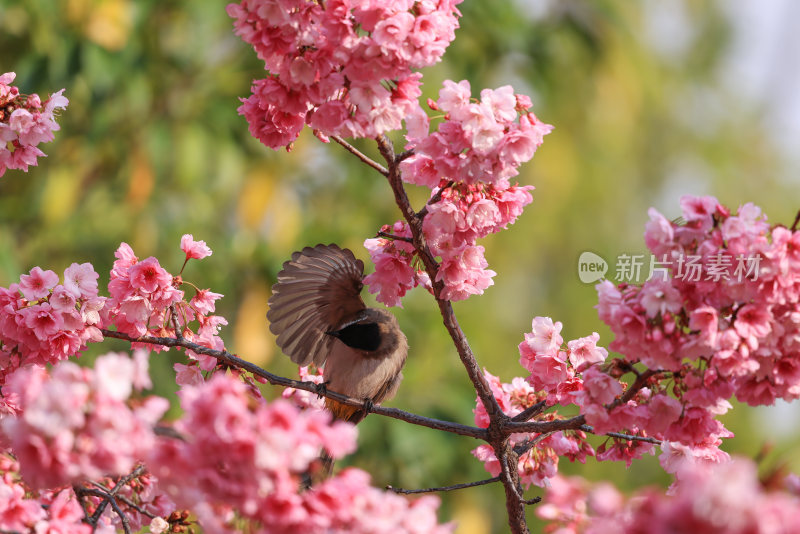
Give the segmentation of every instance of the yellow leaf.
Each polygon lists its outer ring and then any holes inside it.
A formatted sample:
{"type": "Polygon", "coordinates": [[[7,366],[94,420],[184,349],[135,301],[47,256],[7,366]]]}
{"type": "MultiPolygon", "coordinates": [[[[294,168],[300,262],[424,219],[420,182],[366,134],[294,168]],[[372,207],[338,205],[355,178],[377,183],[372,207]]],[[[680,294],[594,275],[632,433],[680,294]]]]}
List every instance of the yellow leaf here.
{"type": "Polygon", "coordinates": [[[301,210],[297,199],[293,192],[285,187],[280,187],[275,193],[267,215],[266,234],[267,241],[276,249],[285,249],[295,243],[301,224],[301,210]]]}
{"type": "Polygon", "coordinates": [[[261,171],[255,171],[248,174],[245,180],[239,196],[238,209],[238,214],[244,227],[253,230],[259,226],[266,212],[273,194],[274,186],[272,178],[267,172],[261,171]]]}
{"type": "Polygon", "coordinates": [[[461,500],[454,511],[453,520],[458,524],[454,534],[485,534],[491,532],[491,522],[484,509],[467,499],[468,500],[461,500]]]}
{"type": "Polygon", "coordinates": [[[146,202],[150,196],[154,183],[154,174],[152,166],[148,156],[146,152],[140,148],[134,149],[131,161],[131,168],[127,199],[133,208],[140,209],[146,202]]]}
{"type": "Polygon", "coordinates": [[[77,200],[80,183],[80,178],[74,175],[69,165],[52,170],[49,175],[42,194],[42,216],[48,224],[58,223],[68,218],[73,214],[77,200]]]}
{"type": "Polygon", "coordinates": [[[275,345],[274,337],[269,330],[266,315],[268,307],[267,303],[270,293],[266,285],[259,282],[250,282],[244,285],[248,288],[240,302],[234,329],[234,345],[237,352],[241,357],[257,365],[262,366],[270,360],[273,354],[275,345]]]}
{"type": "Polygon", "coordinates": [[[132,8],[128,0],[102,0],[94,6],[90,13],[85,29],[86,34],[89,39],[109,50],[121,50],[127,42],[133,21],[132,8]]]}
{"type": "Polygon", "coordinates": [[[295,195],[288,185],[277,183],[273,176],[265,171],[259,170],[248,173],[240,193],[238,203],[238,214],[243,227],[260,235],[272,247],[279,250],[287,247],[295,242],[301,223],[301,212],[299,204],[295,195]]]}

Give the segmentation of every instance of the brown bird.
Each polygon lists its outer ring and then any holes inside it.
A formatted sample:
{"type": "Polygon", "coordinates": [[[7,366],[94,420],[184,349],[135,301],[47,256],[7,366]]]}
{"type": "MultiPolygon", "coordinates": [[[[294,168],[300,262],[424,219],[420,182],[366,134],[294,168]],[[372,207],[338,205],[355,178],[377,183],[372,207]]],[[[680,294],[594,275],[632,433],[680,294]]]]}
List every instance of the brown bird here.
{"type": "MultiPolygon", "coordinates": [[[[354,398],[368,400],[376,404],[394,397],[402,378],[402,369],[408,353],[408,343],[394,315],[385,310],[366,307],[360,295],[363,286],[364,266],[362,261],[356,259],[351,251],[337,246],[320,244],[294,253],[289,261],[285,262],[272,289],[267,316],[270,323],[270,329],[277,337],[277,344],[292,361],[302,366],[312,363],[319,367],[324,365],[324,375],[328,389],[354,398]]],[[[326,399],[326,406],[337,419],[358,423],[367,415],[364,410],[326,399]]]]}

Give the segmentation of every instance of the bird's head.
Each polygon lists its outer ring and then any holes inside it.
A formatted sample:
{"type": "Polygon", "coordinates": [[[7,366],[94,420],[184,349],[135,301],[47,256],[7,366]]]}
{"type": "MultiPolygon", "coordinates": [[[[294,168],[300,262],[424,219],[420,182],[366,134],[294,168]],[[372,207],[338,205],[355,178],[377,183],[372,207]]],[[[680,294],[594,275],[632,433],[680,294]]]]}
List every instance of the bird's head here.
{"type": "Polygon", "coordinates": [[[380,357],[390,354],[407,341],[400,328],[394,315],[387,311],[374,308],[366,308],[354,318],[347,321],[336,330],[326,332],[326,334],[335,337],[348,346],[360,350],[366,357],[380,357]]]}

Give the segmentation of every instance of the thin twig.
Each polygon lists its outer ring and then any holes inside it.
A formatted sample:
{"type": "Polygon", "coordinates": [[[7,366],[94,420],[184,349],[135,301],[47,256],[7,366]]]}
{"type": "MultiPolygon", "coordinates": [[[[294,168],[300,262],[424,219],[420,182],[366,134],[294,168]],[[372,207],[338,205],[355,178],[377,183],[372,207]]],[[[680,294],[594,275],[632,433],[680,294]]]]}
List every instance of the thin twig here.
{"type": "Polygon", "coordinates": [[[581,425],[585,424],[585,415],[579,415],[568,419],[548,421],[526,421],[522,422],[510,421],[504,425],[504,430],[509,433],[546,433],[567,430],[579,429],[581,425]]]}
{"type": "Polygon", "coordinates": [[[175,335],[177,339],[183,339],[182,331],[180,329],[176,310],[175,309],[174,304],[170,304],[169,308],[170,312],[171,321],[174,329],[175,335]]]}
{"type": "MultiPolygon", "coordinates": [[[[97,508],[91,518],[88,519],[88,522],[92,525],[94,530],[100,518],[109,504],[109,500],[104,498],[98,505],[97,508]]],[[[81,495],[85,494],[90,488],[80,488],[81,495]]]]}
{"type": "Polygon", "coordinates": [[[663,372],[662,370],[657,370],[649,369],[637,375],[637,377],[633,384],[623,393],[623,395],[614,401],[607,407],[609,410],[619,405],[625,404],[632,399],[635,394],[646,385],[647,382],[650,378],[663,372]]]}
{"type": "Polygon", "coordinates": [[[541,401],[527,408],[515,416],[511,418],[511,421],[520,422],[528,421],[528,420],[542,412],[546,406],[546,401],[541,401]]]}
{"type": "Polygon", "coordinates": [[[410,157],[415,153],[413,148],[397,154],[395,157],[395,162],[399,163],[410,157]]]}
{"type": "Polygon", "coordinates": [[[402,241],[408,243],[413,244],[413,239],[409,237],[395,235],[384,231],[377,232],[377,236],[392,240],[402,241]]]}
{"type": "MultiPolygon", "coordinates": [[[[539,433],[566,430],[574,430],[579,429],[586,424],[585,416],[583,414],[567,419],[548,421],[533,421],[519,422],[512,420],[506,423],[503,427],[504,431],[511,433],[539,433]]],[[[650,378],[664,372],[661,370],[646,370],[637,376],[636,380],[622,395],[606,406],[606,410],[611,410],[618,406],[625,404],[634,397],[637,392],[645,386],[650,378]]]]}
{"type": "Polygon", "coordinates": [[[529,439],[515,445],[513,450],[515,454],[519,457],[531,450],[535,445],[553,433],[554,432],[547,432],[549,433],[544,433],[537,436],[535,438],[529,439]]]}
{"type": "Polygon", "coordinates": [[[433,205],[440,201],[445,190],[453,186],[455,182],[450,181],[443,187],[439,188],[435,195],[432,196],[426,204],[416,215],[422,221],[429,211],[429,206],[433,205]]]}
{"type": "Polygon", "coordinates": [[[522,493],[523,492],[516,469],[516,464],[518,459],[514,453],[514,470],[512,473],[508,454],[501,454],[497,456],[500,461],[502,474],[505,479],[506,477],[507,482],[504,486],[511,489],[518,502],[522,505],[534,504],[540,501],[542,497],[535,497],[531,499],[525,499],[522,493]]]}
{"type": "Polygon", "coordinates": [[[158,516],[144,509],[140,506],[135,503],[130,499],[123,495],[117,495],[116,498],[124,503],[139,513],[146,516],[151,519],[153,519],[158,516]]]}
{"type": "MultiPolygon", "coordinates": [[[[631,441],[638,441],[645,442],[657,445],[661,445],[663,441],[652,437],[632,435],[618,432],[608,432],[604,434],[598,434],[601,435],[631,441]]],[[[589,425],[581,425],[580,430],[590,433],[595,434],[593,427],[589,425]]]]}
{"type": "MultiPolygon", "coordinates": [[[[364,399],[357,399],[329,390],[322,390],[319,385],[312,382],[305,382],[275,375],[252,363],[241,359],[229,352],[212,349],[187,340],[167,337],[146,336],[134,337],[124,333],[102,329],[102,335],[137,343],[143,343],[171,347],[180,347],[191,350],[196,353],[210,356],[232,367],[242,369],[262,378],[271,384],[308,391],[335,400],[339,403],[364,409],[366,404],[364,399]]],[[[484,429],[452,422],[439,420],[422,416],[394,408],[383,407],[379,405],[373,405],[370,412],[377,414],[405,421],[409,423],[434,429],[485,440],[488,432],[484,429]]]]}
{"type": "MultiPolygon", "coordinates": [[[[73,492],[77,498],[78,501],[81,506],[84,515],[85,521],[89,524],[94,527],[96,525],[90,522],[90,516],[88,508],[85,500],[81,496],[80,491],[81,487],[77,485],[73,485],[73,492]]],[[[0,530],[0,533],[5,532],[0,530]]]]}
{"type": "MultiPolygon", "coordinates": [[[[134,479],[145,473],[146,469],[144,465],[140,464],[130,473],[119,478],[116,482],[114,488],[110,489],[95,481],[89,482],[98,489],[94,489],[77,486],[73,486],[73,490],[82,506],[86,518],[86,522],[92,526],[94,530],[107,505],[110,504],[115,511],[119,515],[126,533],[130,532],[130,527],[127,518],[114,500],[120,489],[129,483],[134,479]],[[94,514],[89,518],[88,511],[82,498],[83,495],[91,495],[100,497],[103,499],[99,504],[94,514]]],[[[127,499],[124,499],[127,505],[127,499]]]]}
{"type": "Polygon", "coordinates": [[[130,483],[133,479],[137,478],[142,475],[146,472],[146,468],[144,464],[140,464],[130,473],[122,477],[115,482],[115,487],[109,490],[112,495],[116,495],[118,493],[119,489],[130,483]]]}
{"type": "Polygon", "coordinates": [[[330,138],[339,144],[366,164],[376,170],[384,176],[388,176],[390,171],[361,152],[352,145],[339,136],[335,135],[331,135],[330,138]]]}
{"type": "Polygon", "coordinates": [[[793,232],[797,231],[798,227],[800,223],[800,210],[798,210],[798,212],[790,229],[793,232]]]}
{"type": "Polygon", "coordinates": [[[408,489],[396,488],[390,485],[386,485],[385,489],[400,494],[414,494],[449,491],[475,487],[500,481],[499,475],[491,478],[467,483],[457,484],[449,486],[436,487],[421,489],[408,489]]]}
{"type": "Polygon", "coordinates": [[[103,502],[108,503],[120,518],[123,530],[125,534],[130,534],[131,531],[129,521],[126,515],[121,509],[116,501],[115,496],[108,492],[102,490],[90,488],[80,488],[80,493],[93,496],[103,499],[103,502]]]}

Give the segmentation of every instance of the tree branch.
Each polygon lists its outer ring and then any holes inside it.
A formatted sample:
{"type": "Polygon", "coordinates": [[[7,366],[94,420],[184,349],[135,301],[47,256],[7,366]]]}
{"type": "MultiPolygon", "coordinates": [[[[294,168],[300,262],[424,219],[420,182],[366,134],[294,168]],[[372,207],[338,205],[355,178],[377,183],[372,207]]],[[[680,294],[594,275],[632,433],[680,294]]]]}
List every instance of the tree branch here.
{"type": "Polygon", "coordinates": [[[527,421],[519,422],[511,420],[506,423],[503,428],[508,434],[517,433],[547,433],[565,430],[570,430],[579,429],[581,425],[585,424],[585,415],[580,415],[567,419],[548,421],[527,421]]]}
{"type": "Polygon", "coordinates": [[[399,163],[410,157],[415,153],[413,148],[397,154],[395,157],[395,161],[399,163]]]}
{"type": "MultiPolygon", "coordinates": [[[[85,518],[84,521],[95,529],[100,518],[108,505],[110,504],[121,520],[123,529],[125,533],[130,533],[130,528],[129,521],[115,500],[120,499],[131,505],[126,498],[117,495],[121,488],[130,483],[133,479],[137,478],[146,472],[145,466],[141,463],[130,473],[119,478],[115,483],[115,487],[110,489],[97,482],[90,481],[97,489],[74,485],[73,490],[83,510],[85,518]],[[98,505],[93,515],[89,516],[83,497],[87,495],[99,497],[103,500],[98,505]]],[[[145,512],[136,507],[137,511],[145,512]]]]}
{"type": "MultiPolygon", "coordinates": [[[[109,492],[103,490],[83,487],[78,490],[81,494],[93,496],[103,499],[103,502],[110,504],[112,508],[121,520],[123,532],[126,534],[131,534],[130,526],[128,518],[119,506],[114,495],[109,492]]],[[[96,519],[94,524],[96,526],[96,519]]]]}
{"type": "Polygon", "coordinates": [[[513,449],[515,453],[519,457],[526,453],[533,448],[536,444],[544,439],[554,432],[550,432],[548,433],[544,433],[537,436],[536,437],[517,444],[513,449]]]}
{"type": "Polygon", "coordinates": [[[380,231],[375,234],[379,237],[381,237],[392,240],[396,240],[405,242],[413,244],[413,239],[408,237],[395,235],[384,231],[380,231]]]}
{"type": "Polygon", "coordinates": [[[597,435],[602,435],[610,437],[632,441],[638,441],[650,443],[656,445],[661,445],[663,441],[652,437],[644,436],[640,436],[614,432],[610,432],[603,434],[596,434],[594,431],[592,426],[588,425],[581,425],[580,430],[597,435]]]}
{"type": "MultiPolygon", "coordinates": [[[[525,507],[528,502],[523,496],[520,481],[518,469],[518,457],[513,451],[510,445],[508,438],[506,438],[501,445],[502,449],[499,453],[496,447],[495,452],[500,463],[501,469],[501,478],[506,495],[506,508],[510,527],[514,534],[529,534],[530,532],[526,523],[525,511],[525,507]]],[[[539,502],[535,500],[531,502],[539,502]]]]}
{"type": "MultiPolygon", "coordinates": [[[[357,399],[332,391],[321,389],[318,384],[286,378],[271,373],[252,363],[242,359],[226,351],[215,350],[184,339],[166,337],[146,336],[134,337],[127,334],[101,328],[102,335],[137,343],[143,343],[168,347],[178,347],[191,350],[196,353],[210,356],[230,366],[247,371],[265,380],[271,384],[308,391],[329,398],[346,405],[358,407],[363,409],[367,407],[364,399],[357,399]]],[[[434,429],[485,440],[488,432],[481,428],[429,418],[394,408],[389,408],[374,404],[369,412],[405,421],[409,423],[434,429]]]]}
{"type": "Polygon", "coordinates": [[[515,416],[511,418],[511,421],[518,422],[523,422],[528,420],[542,412],[546,406],[546,401],[541,401],[527,408],[515,416]]]}
{"type": "Polygon", "coordinates": [[[433,287],[434,295],[439,306],[445,327],[453,340],[454,344],[480,399],[483,403],[491,420],[494,413],[495,418],[502,413],[498,404],[485,377],[481,371],[467,340],[456,318],[450,301],[442,299],[441,295],[444,285],[442,281],[437,281],[438,264],[426,243],[422,228],[422,222],[411,206],[402,181],[397,160],[392,144],[387,137],[383,136],[376,139],[379,150],[389,166],[387,178],[394,194],[396,203],[409,226],[412,233],[415,247],[424,265],[433,287]]]}
{"type": "Polygon", "coordinates": [[[361,152],[352,145],[339,136],[335,135],[331,135],[330,138],[339,144],[363,162],[385,176],[389,176],[389,171],[384,167],[361,152]]]}
{"type": "Polygon", "coordinates": [[[500,479],[505,489],[509,524],[513,534],[525,534],[529,533],[525,518],[525,502],[518,490],[520,486],[516,463],[513,470],[507,468],[508,455],[513,455],[515,462],[516,457],[508,442],[509,431],[505,427],[511,420],[501,409],[485,376],[482,372],[456,317],[450,301],[442,298],[443,282],[437,279],[439,265],[426,242],[422,226],[422,219],[412,208],[403,184],[399,166],[399,161],[391,142],[387,137],[381,136],[376,139],[378,148],[388,165],[388,180],[398,206],[411,231],[415,248],[431,281],[434,296],[438,304],[444,325],[451,337],[462,362],[481,402],[482,402],[490,421],[484,438],[493,448],[504,470],[500,479]]]}
{"type": "Polygon", "coordinates": [[[426,204],[416,215],[422,221],[427,214],[429,210],[429,206],[435,204],[441,200],[444,190],[453,186],[455,182],[451,181],[443,187],[439,188],[439,189],[434,196],[430,198],[426,204]]]}
{"type": "Polygon", "coordinates": [[[449,491],[474,487],[488,484],[500,481],[499,475],[491,478],[472,482],[459,484],[448,486],[436,487],[421,489],[409,489],[395,488],[390,485],[388,485],[384,488],[399,494],[414,494],[449,491]]]}
{"type": "MultiPolygon", "coordinates": [[[[548,421],[518,421],[512,419],[503,425],[503,430],[508,433],[541,433],[565,430],[586,430],[581,427],[587,424],[583,414],[567,419],[548,421]]],[[[634,382],[622,395],[606,406],[609,411],[618,406],[626,403],[633,398],[636,393],[645,386],[650,378],[664,372],[665,371],[649,369],[637,375],[638,376],[634,382]]],[[[625,433],[620,436],[628,436],[625,433]]],[[[634,437],[624,439],[636,439],[634,437]]]]}

